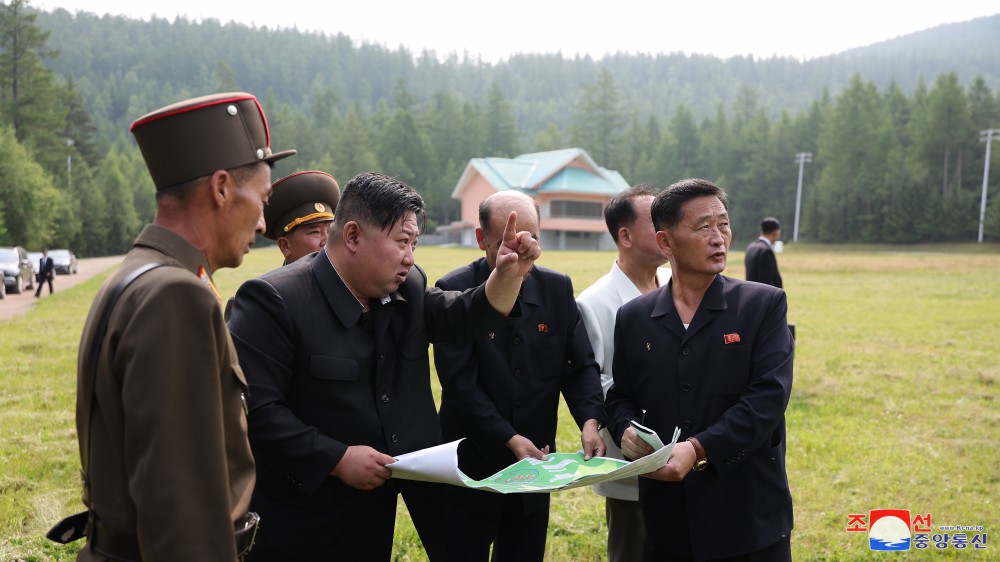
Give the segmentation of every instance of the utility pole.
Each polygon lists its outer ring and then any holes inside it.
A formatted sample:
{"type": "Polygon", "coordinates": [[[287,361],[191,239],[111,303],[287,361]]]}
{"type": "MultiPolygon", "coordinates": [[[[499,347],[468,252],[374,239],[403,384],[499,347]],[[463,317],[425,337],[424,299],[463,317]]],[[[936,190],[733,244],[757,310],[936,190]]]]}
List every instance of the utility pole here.
{"type": "Polygon", "coordinates": [[[978,243],[982,243],[984,235],[984,225],[987,197],[987,192],[990,162],[991,144],[992,140],[996,139],[1000,139],[1000,129],[988,129],[980,132],[980,142],[986,142],[986,150],[983,179],[983,186],[981,202],[981,209],[979,222],[978,243]]]}
{"type": "Polygon", "coordinates": [[[75,144],[73,139],[67,138],[66,143],[68,148],[67,161],[67,172],[68,192],[72,192],[72,148],[75,144]]]}
{"type": "Polygon", "coordinates": [[[808,152],[796,153],[796,161],[799,165],[795,214],[793,237],[793,243],[798,241],[799,224],[801,203],[802,183],[804,164],[812,162],[812,153],[808,152]]]}

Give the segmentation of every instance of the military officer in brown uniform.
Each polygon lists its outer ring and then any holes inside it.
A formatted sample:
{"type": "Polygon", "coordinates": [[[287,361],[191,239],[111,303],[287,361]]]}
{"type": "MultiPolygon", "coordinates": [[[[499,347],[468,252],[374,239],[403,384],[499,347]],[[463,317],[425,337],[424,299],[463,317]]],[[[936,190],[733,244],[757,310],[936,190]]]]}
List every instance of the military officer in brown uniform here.
{"type": "Polygon", "coordinates": [[[266,119],[256,97],[242,93],[228,93],[188,100],[155,111],[134,122],[131,127],[158,192],[155,222],[142,231],[119,271],[108,280],[95,299],[81,338],[78,372],[77,424],[84,478],[84,500],[89,508],[88,540],[77,560],[236,561],[249,542],[249,503],[255,480],[255,468],[248,441],[245,408],[246,383],[223,318],[220,298],[210,275],[220,267],[238,267],[257,234],[265,231],[263,211],[271,189],[271,165],[296,151],[272,153],[266,119]],[[149,264],[162,264],[133,280],[113,306],[103,338],[98,333],[98,320],[121,281],[149,264]],[[96,369],[89,368],[96,352],[96,369]]]}
{"type": "Polygon", "coordinates": [[[326,247],[329,228],[334,218],[334,211],[340,198],[340,190],[336,180],[332,175],[321,171],[311,170],[293,173],[275,182],[272,186],[272,195],[264,212],[267,230],[263,236],[276,241],[285,259],[284,264],[292,263],[302,257],[326,247]]]}

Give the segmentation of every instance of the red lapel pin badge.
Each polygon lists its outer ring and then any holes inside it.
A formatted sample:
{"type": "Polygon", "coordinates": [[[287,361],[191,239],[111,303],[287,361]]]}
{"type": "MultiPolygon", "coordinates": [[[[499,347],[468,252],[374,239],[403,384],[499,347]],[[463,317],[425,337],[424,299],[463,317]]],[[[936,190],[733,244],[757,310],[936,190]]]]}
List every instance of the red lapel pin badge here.
{"type": "Polygon", "coordinates": [[[537,327],[538,332],[548,332],[548,328],[547,324],[538,324],[537,327]]]}
{"type": "Polygon", "coordinates": [[[733,343],[737,343],[741,341],[739,333],[724,334],[724,343],[727,345],[733,343]]]}

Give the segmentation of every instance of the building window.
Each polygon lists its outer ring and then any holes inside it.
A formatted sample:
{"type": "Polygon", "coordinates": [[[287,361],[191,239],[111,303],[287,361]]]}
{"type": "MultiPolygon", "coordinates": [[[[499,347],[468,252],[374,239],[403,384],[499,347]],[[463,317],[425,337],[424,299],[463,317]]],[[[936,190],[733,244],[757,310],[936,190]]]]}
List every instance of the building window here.
{"type": "Polygon", "coordinates": [[[559,200],[553,200],[550,204],[550,217],[575,218],[585,218],[590,219],[603,217],[603,205],[599,202],[559,200]]]}

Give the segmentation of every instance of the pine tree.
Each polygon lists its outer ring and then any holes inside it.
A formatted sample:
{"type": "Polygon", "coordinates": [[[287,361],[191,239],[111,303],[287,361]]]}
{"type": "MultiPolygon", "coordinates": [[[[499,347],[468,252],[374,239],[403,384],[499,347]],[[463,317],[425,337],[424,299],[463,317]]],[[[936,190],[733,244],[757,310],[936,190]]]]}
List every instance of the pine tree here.
{"type": "Polygon", "coordinates": [[[602,68],[598,76],[597,81],[584,89],[581,100],[577,103],[571,127],[571,143],[585,149],[599,165],[612,169],[620,169],[624,163],[624,133],[627,122],[622,95],[618,92],[612,73],[606,68],[602,68]]]}
{"type": "Polygon", "coordinates": [[[57,86],[52,72],[44,66],[43,60],[58,55],[56,51],[48,49],[46,45],[50,32],[42,30],[35,22],[37,15],[26,10],[28,4],[27,0],[11,0],[10,4],[0,4],[0,114],[5,122],[10,124],[17,139],[36,153],[38,161],[48,170],[54,173],[64,160],[64,151],[56,148],[64,145],[65,91],[57,86]]]}
{"type": "Polygon", "coordinates": [[[518,138],[519,134],[510,104],[506,100],[500,87],[497,83],[493,82],[487,99],[486,120],[485,156],[502,157],[512,157],[517,155],[520,151],[518,138]]]}

